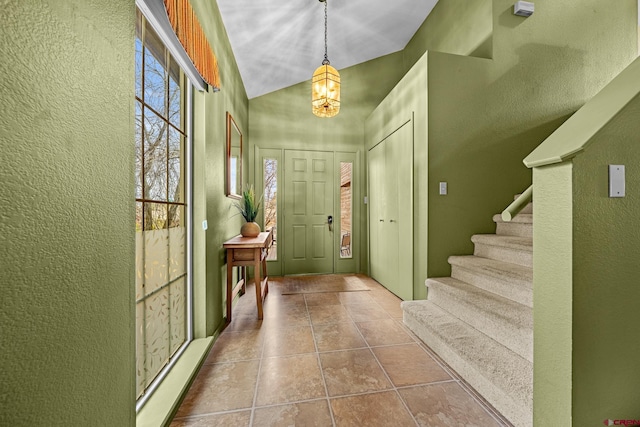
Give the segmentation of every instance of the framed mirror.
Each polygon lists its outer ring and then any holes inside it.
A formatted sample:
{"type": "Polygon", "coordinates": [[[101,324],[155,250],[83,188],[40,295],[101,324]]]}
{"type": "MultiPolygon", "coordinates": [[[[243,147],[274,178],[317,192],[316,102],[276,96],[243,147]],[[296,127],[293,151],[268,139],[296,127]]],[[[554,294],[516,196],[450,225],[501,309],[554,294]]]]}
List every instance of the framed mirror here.
{"type": "Polygon", "coordinates": [[[240,199],[242,190],[242,146],[243,138],[240,130],[230,113],[226,113],[226,150],[227,164],[226,195],[229,197],[240,199]]]}

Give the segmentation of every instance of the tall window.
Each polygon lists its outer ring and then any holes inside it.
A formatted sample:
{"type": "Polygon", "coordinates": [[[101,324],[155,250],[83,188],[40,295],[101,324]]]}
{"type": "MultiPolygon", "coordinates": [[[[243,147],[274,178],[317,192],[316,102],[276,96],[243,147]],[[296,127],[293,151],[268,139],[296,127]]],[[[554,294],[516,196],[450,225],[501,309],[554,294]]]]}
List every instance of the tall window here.
{"type": "Polygon", "coordinates": [[[188,299],[187,251],[186,154],[187,136],[185,132],[186,79],[178,66],[142,14],[138,12],[136,25],[135,88],[136,158],[135,188],[136,208],[136,348],[137,398],[142,397],[172,359],[189,340],[188,299]]]}
{"type": "Polygon", "coordinates": [[[263,209],[264,215],[264,224],[265,230],[273,229],[273,246],[269,252],[267,260],[277,260],[277,159],[265,158],[263,159],[264,181],[263,209]]]}
{"type": "Polygon", "coordinates": [[[340,237],[341,241],[340,254],[340,258],[352,258],[352,242],[351,244],[352,233],[352,189],[353,167],[353,163],[349,162],[340,162],[340,169],[340,237]]]}

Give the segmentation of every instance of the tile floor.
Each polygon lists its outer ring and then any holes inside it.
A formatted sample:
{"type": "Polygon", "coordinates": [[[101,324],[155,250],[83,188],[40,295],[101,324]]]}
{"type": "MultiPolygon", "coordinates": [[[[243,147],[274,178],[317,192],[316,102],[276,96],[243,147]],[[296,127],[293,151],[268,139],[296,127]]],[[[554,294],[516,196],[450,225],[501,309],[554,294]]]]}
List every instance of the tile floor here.
{"type": "Polygon", "coordinates": [[[263,321],[257,319],[254,290],[249,288],[233,310],[232,321],[217,340],[175,417],[171,426],[380,426],[506,426],[510,425],[487,405],[403,325],[399,299],[373,280],[361,275],[326,275],[270,279],[270,289],[265,301],[263,321]],[[339,290],[360,288],[365,290],[345,292],[339,290]],[[303,293],[286,294],[291,291],[303,293]]]}

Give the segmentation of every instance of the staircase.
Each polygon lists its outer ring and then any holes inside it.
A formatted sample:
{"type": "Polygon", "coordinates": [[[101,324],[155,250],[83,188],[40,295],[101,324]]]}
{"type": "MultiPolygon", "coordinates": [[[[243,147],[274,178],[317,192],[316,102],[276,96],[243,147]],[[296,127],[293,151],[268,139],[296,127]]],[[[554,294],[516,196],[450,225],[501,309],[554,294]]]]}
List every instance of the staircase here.
{"type": "Polygon", "coordinates": [[[403,302],[404,323],[491,404],[516,426],[532,426],[533,357],[532,218],[532,203],[530,203],[510,222],[504,222],[499,214],[493,218],[497,226],[495,235],[474,235],[471,239],[475,246],[474,256],[449,256],[452,271],[451,277],[427,279],[428,300],[403,302]]]}

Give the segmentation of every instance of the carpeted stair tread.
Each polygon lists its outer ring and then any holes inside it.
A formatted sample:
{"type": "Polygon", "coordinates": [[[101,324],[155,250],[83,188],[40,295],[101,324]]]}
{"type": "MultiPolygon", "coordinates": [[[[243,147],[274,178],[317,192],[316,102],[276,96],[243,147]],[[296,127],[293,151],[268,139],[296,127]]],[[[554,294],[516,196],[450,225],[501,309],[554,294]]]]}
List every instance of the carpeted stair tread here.
{"type": "Polygon", "coordinates": [[[518,236],[505,236],[493,234],[476,234],[471,237],[472,242],[476,244],[479,243],[508,248],[511,249],[532,252],[533,248],[532,239],[518,236]]]}
{"type": "Polygon", "coordinates": [[[506,279],[520,286],[531,288],[533,287],[533,273],[532,269],[524,266],[476,256],[472,255],[462,255],[460,256],[449,256],[448,261],[451,265],[460,266],[494,278],[506,279]]]}
{"type": "Polygon", "coordinates": [[[439,307],[432,302],[423,301],[406,301],[402,303],[404,314],[404,323],[473,387],[490,403],[517,426],[532,426],[533,364],[479,331],[439,307]]]}
{"type": "Polygon", "coordinates": [[[533,307],[533,273],[531,268],[511,263],[470,255],[464,256],[451,256],[447,259],[452,268],[451,277],[474,285],[480,288],[525,305],[533,307]]]}
{"type": "Polygon", "coordinates": [[[471,239],[475,246],[474,255],[506,262],[532,267],[533,261],[532,253],[533,249],[532,238],[528,237],[489,234],[479,234],[471,236],[471,239]]]}
{"type": "Polygon", "coordinates": [[[502,297],[451,277],[427,279],[425,283],[429,290],[428,297],[431,302],[528,360],[533,361],[533,316],[531,308],[502,297]]]}
{"type": "Polygon", "coordinates": [[[520,236],[522,237],[533,238],[533,223],[532,225],[533,218],[532,214],[518,214],[510,221],[503,221],[500,213],[493,216],[493,220],[496,224],[496,234],[501,235],[520,236]]]}

